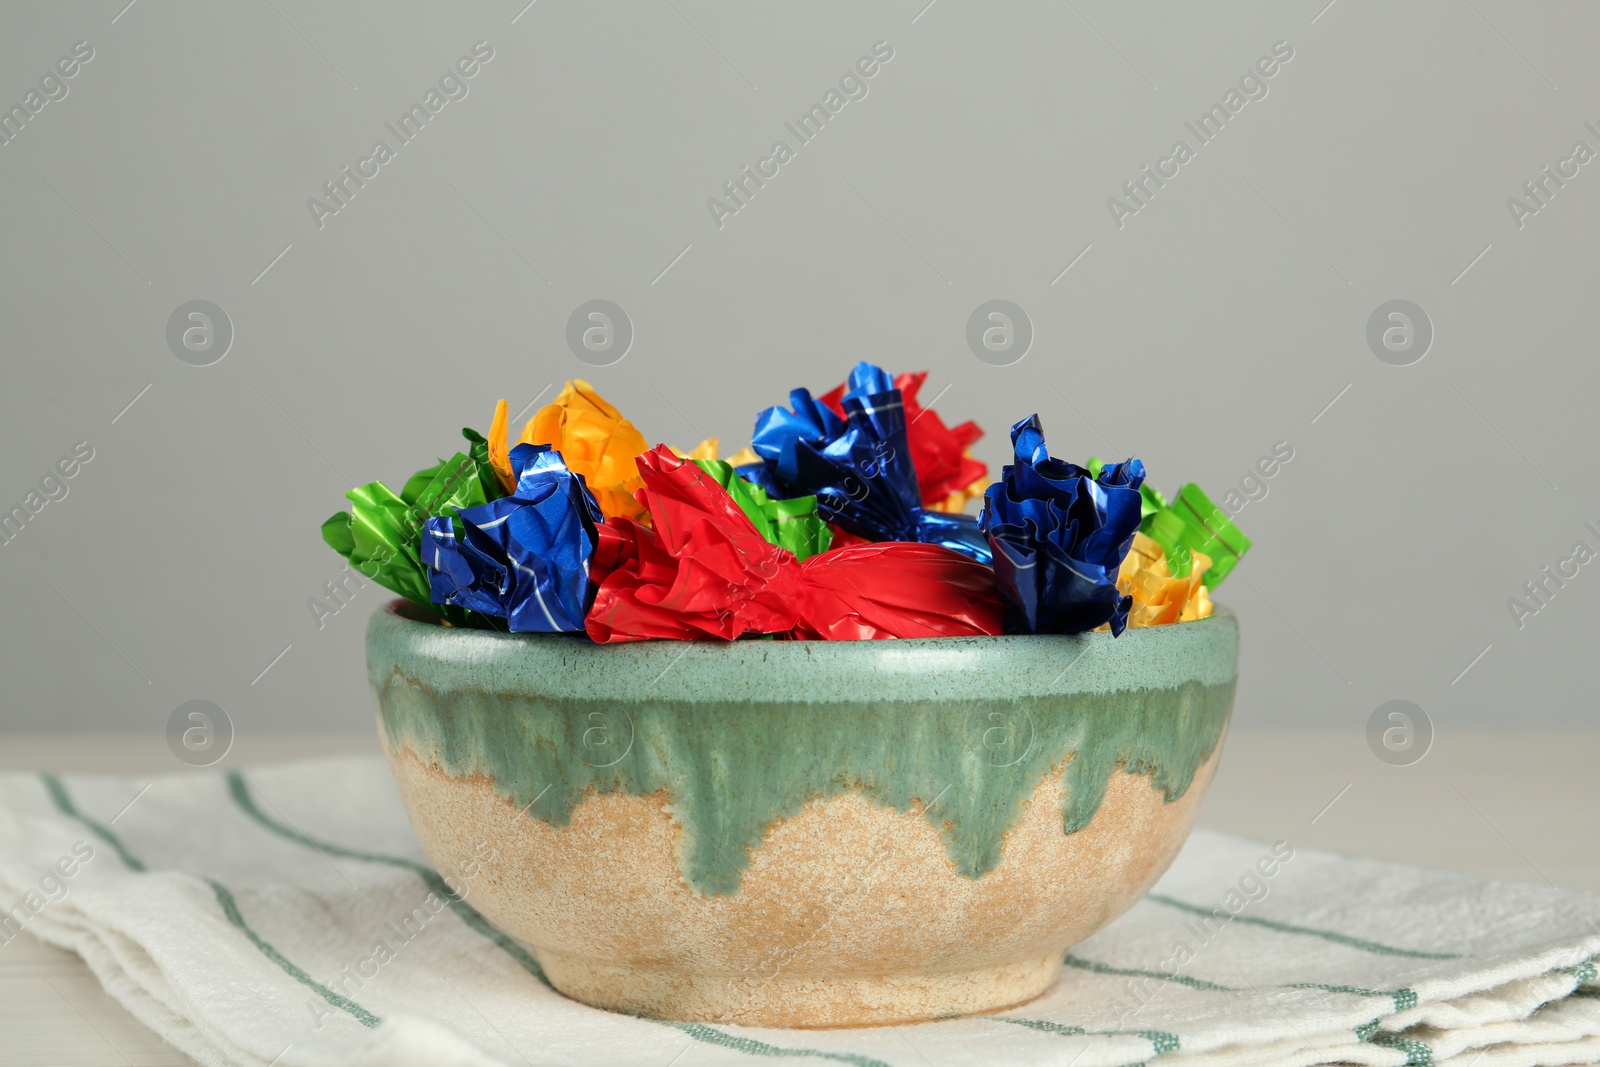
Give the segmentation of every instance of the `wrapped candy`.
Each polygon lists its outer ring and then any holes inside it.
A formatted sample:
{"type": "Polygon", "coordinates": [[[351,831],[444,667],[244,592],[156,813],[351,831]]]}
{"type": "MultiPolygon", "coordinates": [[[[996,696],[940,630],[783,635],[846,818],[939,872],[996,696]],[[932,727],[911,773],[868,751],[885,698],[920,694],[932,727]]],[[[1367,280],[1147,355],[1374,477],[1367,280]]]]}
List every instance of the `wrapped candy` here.
{"type": "Polygon", "coordinates": [[[680,458],[698,461],[705,460],[717,462],[720,458],[720,440],[716,437],[708,437],[688,452],[676,448],[672,449],[673,453],[680,458]]]}
{"type": "MultiPolygon", "coordinates": [[[[397,495],[382,482],[373,482],[346,492],[352,510],[335,514],[322,524],[322,538],[364,576],[417,603],[431,605],[430,579],[421,559],[422,531],[425,521],[448,510],[478,506],[502,495],[500,484],[491,465],[487,441],[468,428],[462,432],[471,444],[468,453],[459,453],[411,476],[397,495]]],[[[465,621],[460,611],[444,613],[454,622],[465,621]]]]}
{"type": "Polygon", "coordinates": [[[985,466],[985,474],[961,489],[954,490],[941,500],[923,505],[930,511],[957,514],[964,514],[968,503],[973,500],[980,500],[988,485],[987,469],[985,466]]]}
{"type": "Polygon", "coordinates": [[[799,622],[790,635],[802,639],[850,640],[997,635],[1003,632],[1004,608],[988,567],[941,545],[889,541],[851,546],[815,555],[801,564],[803,596],[799,622]]]}
{"type": "Polygon", "coordinates": [[[349,565],[368,578],[415,602],[426,604],[430,603],[425,570],[410,543],[427,515],[413,510],[411,505],[380,481],[351,489],[344,495],[351,503],[351,511],[337,513],[323,523],[321,530],[324,541],[348,561],[349,565]]]}
{"type": "Polygon", "coordinates": [[[555,400],[538,411],[522,435],[525,443],[546,444],[562,454],[570,470],[583,476],[605,516],[639,518],[644,510],[634,497],[641,485],[634,459],[648,447],[643,435],[583,379],[569,381],[555,400]]]}
{"type": "MultiPolygon", "coordinates": [[[[1169,506],[1166,498],[1162,492],[1146,480],[1139,487],[1141,498],[1141,529],[1153,515],[1169,506]]],[[[1105,465],[1098,457],[1090,457],[1086,465],[1091,477],[1098,478],[1105,465]]]]}
{"type": "MultiPolygon", "coordinates": [[[[572,472],[582,475],[605,515],[643,519],[645,511],[633,496],[641,486],[633,460],[648,447],[644,436],[584,379],[569,380],[555,400],[539,410],[523,429],[519,443],[546,445],[559,452],[572,472]]],[[[489,459],[505,491],[509,492],[516,481],[509,460],[509,429],[504,399],[497,404],[487,446],[489,459]]]]}
{"type": "Polygon", "coordinates": [[[1163,547],[1173,574],[1183,576],[1188,575],[1191,555],[1204,554],[1212,563],[1203,580],[1207,589],[1216,589],[1253,544],[1196,484],[1188,483],[1180,489],[1170,506],[1144,519],[1142,530],[1163,547]]]}
{"type": "MultiPolygon", "coordinates": [[[[981,495],[987,481],[987,466],[970,454],[970,446],[983,436],[983,430],[970,420],[955,427],[947,427],[937,412],[920,404],[917,394],[927,377],[927,371],[897,375],[892,384],[901,392],[909,452],[918,479],[920,498],[924,507],[932,511],[962,512],[968,500],[981,495]]],[[[842,401],[848,384],[841,384],[819,399],[841,419],[847,417],[842,401]]]]}
{"type": "Polygon", "coordinates": [[[573,379],[514,436],[504,399],[496,405],[488,437],[464,429],[466,449],[410,477],[397,494],[379,481],[349,490],[350,509],[325,521],[321,534],[359,573],[440,614],[446,623],[533,632],[585,632],[593,641],[768,637],[835,640],[1112,630],[1196,620],[1212,614],[1211,594],[1252,544],[1195,484],[1186,485],[1169,501],[1149,483],[1139,459],[1106,465],[1091,457],[1085,469],[1049,456],[1037,415],[1012,426],[1013,461],[986,491],[981,516],[968,517],[961,508],[985,484],[986,467],[969,453],[982,431],[971,421],[952,427],[918,401],[927,373],[891,375],[862,361],[844,384],[816,398],[804,388],[758,416],[752,445],[723,460],[715,437],[688,451],[655,447],[587,382],[573,379]]]}
{"type": "Polygon", "coordinates": [[[730,463],[718,460],[679,456],[692,459],[724,488],[766,540],[789,550],[801,560],[828,550],[833,537],[830,527],[817,515],[816,497],[797,497],[774,501],[764,489],[738,476],[730,463]]]}
{"type": "Polygon", "coordinates": [[[1104,467],[1096,477],[1080,466],[1048,456],[1040,421],[1036,414],[1012,426],[1015,463],[1005,466],[1001,480],[988,487],[979,523],[992,545],[996,583],[1009,604],[1008,629],[1036,633],[1079,633],[1109,622],[1114,635],[1124,630],[1132,600],[1117,589],[1116,576],[1139,528],[1143,465],[1137,458],[1104,467]]]}
{"type": "Polygon", "coordinates": [[[1003,611],[990,570],[966,557],[935,545],[900,543],[862,545],[821,553],[801,562],[793,552],[765,540],[735,500],[709,472],[659,446],[638,459],[654,529],[623,518],[601,526],[592,573],[598,589],[586,623],[589,636],[600,643],[659,638],[735,638],[746,633],[782,634],[800,638],[852,639],[993,634],[1000,632],[1003,611]]]}
{"type": "Polygon", "coordinates": [[[471,506],[457,501],[484,502],[504,494],[490,464],[486,438],[470,428],[463,428],[462,435],[469,443],[468,450],[416,473],[405,483],[400,494],[402,499],[428,510],[429,515],[438,514],[443,506],[471,506]]]}
{"type": "Polygon", "coordinates": [[[972,517],[925,509],[907,438],[906,414],[902,396],[885,371],[863,361],[851,373],[848,391],[839,399],[846,416],[842,419],[803,388],[791,391],[792,410],[773,406],[758,416],[751,446],[763,462],[737,468],[739,474],[767,490],[775,498],[816,495],[819,514],[828,522],[868,541],[900,541],[942,545],[987,564],[991,552],[972,517]]]}
{"type": "Polygon", "coordinates": [[[602,514],[581,478],[569,470],[560,453],[542,445],[518,444],[507,456],[517,480],[511,495],[426,520],[422,558],[430,574],[430,592],[433,603],[462,608],[493,618],[504,619],[511,632],[562,632],[583,630],[589,590],[589,570],[602,514]]]}
{"type": "Polygon", "coordinates": [[[508,405],[504,398],[497,401],[487,440],[487,453],[491,468],[495,473],[502,488],[502,492],[509,493],[515,486],[516,480],[509,461],[509,444],[508,405]]]}
{"type": "Polygon", "coordinates": [[[1194,552],[1189,575],[1181,577],[1173,576],[1168,569],[1164,551],[1159,543],[1142,533],[1135,533],[1132,546],[1122,562],[1117,579],[1118,590],[1132,599],[1127,626],[1134,627],[1160,625],[1206,618],[1212,614],[1213,605],[1202,579],[1212,563],[1204,553],[1194,552]]]}
{"type": "MultiPolygon", "coordinates": [[[[1147,482],[1141,485],[1141,532],[1151,538],[1162,551],[1166,570],[1175,578],[1189,577],[1193,556],[1207,559],[1207,568],[1202,568],[1205,590],[1218,586],[1251,546],[1251,541],[1240,532],[1227,516],[1193,483],[1183,486],[1171,504],[1160,491],[1147,482]]],[[[1091,474],[1098,476],[1102,463],[1092,456],[1087,463],[1091,474]]]]}

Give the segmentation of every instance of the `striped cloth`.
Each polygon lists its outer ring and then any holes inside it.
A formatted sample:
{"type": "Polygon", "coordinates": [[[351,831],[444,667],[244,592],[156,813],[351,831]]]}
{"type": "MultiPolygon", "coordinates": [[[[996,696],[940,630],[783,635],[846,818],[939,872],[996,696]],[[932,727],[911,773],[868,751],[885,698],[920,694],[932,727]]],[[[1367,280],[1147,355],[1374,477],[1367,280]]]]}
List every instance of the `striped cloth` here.
{"type": "Polygon", "coordinates": [[[1489,881],[1198,832],[1149,898],[1068,955],[1062,980],[1040,1000],[997,1015],[891,1028],[807,1032],[657,1022],[586,1008],[553,992],[532,956],[447,891],[420,853],[384,765],[367,758],[157,779],[0,776],[0,907],[0,942],[26,931],[81,954],[115,998],[174,1045],[204,1064],[290,1065],[739,1065],[780,1059],[898,1067],[997,1064],[1111,1067],[1159,1059],[1163,1065],[1457,1064],[1487,1067],[1600,1062],[1600,895],[1489,881]]]}

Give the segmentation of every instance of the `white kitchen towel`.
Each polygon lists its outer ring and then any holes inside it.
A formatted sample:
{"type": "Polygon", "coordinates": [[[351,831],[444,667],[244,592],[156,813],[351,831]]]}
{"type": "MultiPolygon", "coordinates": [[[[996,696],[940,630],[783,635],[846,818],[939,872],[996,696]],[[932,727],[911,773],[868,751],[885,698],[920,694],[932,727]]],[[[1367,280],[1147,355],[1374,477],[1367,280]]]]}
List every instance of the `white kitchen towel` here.
{"type": "Polygon", "coordinates": [[[1159,1059],[1163,1065],[1451,1064],[1496,1067],[1600,1062],[1600,895],[1492,881],[1197,832],[1153,893],[1107,929],[1070,951],[1061,981],[1040,1000],[996,1015],[889,1028],[803,1031],[657,1022],[585,1007],[554,992],[529,954],[472,910],[470,884],[456,903],[419,851],[386,768],[378,759],[350,759],[153,780],[13,775],[0,777],[0,908],[0,942],[25,931],[81,954],[116,999],[177,1047],[205,1065],[425,1067],[568,1064],[679,1067],[791,1060],[896,1067],[1008,1064],[1113,1067],[1159,1059]]]}

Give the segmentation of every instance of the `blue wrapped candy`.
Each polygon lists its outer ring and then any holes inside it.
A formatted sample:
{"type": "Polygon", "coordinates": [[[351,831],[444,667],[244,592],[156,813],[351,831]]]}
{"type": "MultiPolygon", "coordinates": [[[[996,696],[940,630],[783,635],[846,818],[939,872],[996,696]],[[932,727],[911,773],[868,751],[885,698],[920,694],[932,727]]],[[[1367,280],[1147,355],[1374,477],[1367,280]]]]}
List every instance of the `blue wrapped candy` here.
{"type": "Polygon", "coordinates": [[[1118,594],[1117,573],[1140,525],[1144,466],[1138,458],[1102,467],[1096,477],[1084,468],[1049,456],[1037,414],[1014,425],[1011,434],[1016,462],[1004,468],[1002,478],[988,487],[978,522],[993,549],[993,564],[999,588],[1008,602],[1008,632],[1080,633],[1109,622],[1115,636],[1125,630],[1132,598],[1118,594]]]}
{"type": "Polygon", "coordinates": [[[853,369],[841,403],[847,416],[843,420],[801,387],[790,392],[792,410],[774,406],[758,415],[751,446],[763,461],[737,468],[737,473],[779,499],[815,494],[820,515],[827,521],[870,541],[904,541],[943,545],[986,564],[990,562],[991,550],[972,516],[924,510],[908,443],[904,404],[890,374],[864,361],[853,369]]]}
{"type": "Polygon", "coordinates": [[[600,509],[581,477],[568,469],[560,453],[545,445],[519,444],[508,455],[516,483],[510,496],[426,520],[421,557],[429,570],[432,601],[506,620],[512,632],[583,631],[589,591],[589,566],[597,540],[595,524],[603,521],[600,509]]]}

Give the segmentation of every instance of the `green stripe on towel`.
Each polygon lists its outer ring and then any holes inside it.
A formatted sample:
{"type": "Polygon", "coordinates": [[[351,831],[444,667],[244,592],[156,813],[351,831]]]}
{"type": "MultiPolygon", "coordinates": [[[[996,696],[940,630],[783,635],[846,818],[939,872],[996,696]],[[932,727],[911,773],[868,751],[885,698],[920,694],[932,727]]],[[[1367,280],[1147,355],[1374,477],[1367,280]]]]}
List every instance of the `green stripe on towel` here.
{"type": "Polygon", "coordinates": [[[279,966],[284,972],[318,993],[330,1004],[346,1012],[367,1027],[375,1027],[381,1022],[380,1018],[353,1001],[315,981],[309,974],[286,958],[271,944],[260,937],[245,921],[231,892],[219,883],[208,878],[207,882],[211,887],[226,917],[237,928],[255,945],[260,952],[279,966]]]}
{"type": "Polygon", "coordinates": [[[1309,988],[1324,991],[1368,997],[1373,996],[1389,997],[1393,999],[1395,1013],[1408,1010],[1416,1006],[1418,999],[1416,992],[1408,987],[1395,990],[1378,990],[1355,986],[1314,983],[1291,983],[1283,988],[1309,988]]]}
{"type": "MultiPolygon", "coordinates": [[[[1239,914],[1230,916],[1229,921],[1245,923],[1280,932],[1311,936],[1377,954],[1424,959],[1445,960],[1462,958],[1458,953],[1438,953],[1399,948],[1338,933],[1239,914]]],[[[1189,904],[1160,894],[1151,893],[1145,898],[1151,901],[1199,915],[1211,917],[1216,909],[1189,904]]]]}
{"type": "Polygon", "coordinates": [[[673,1027],[702,1042],[754,1055],[765,1056],[802,1056],[822,1058],[850,1064],[860,1067],[891,1067],[883,1061],[852,1053],[841,1053],[811,1049],[784,1048],[746,1037],[733,1035],[700,1023],[668,1023],[673,1027]]]}
{"type": "Polygon", "coordinates": [[[554,989],[535,958],[524,948],[485,919],[477,910],[455,895],[441,876],[431,867],[403,858],[353,849],[310,838],[293,827],[274,820],[260,810],[242,773],[233,770],[226,777],[231,797],[243,812],[263,827],[298,844],[326,853],[406,869],[420,876],[431,892],[439,896],[464,923],[482,936],[493,942],[548,988],[554,989]]]}
{"type": "Polygon", "coordinates": [[[1127,1036],[1144,1038],[1152,1043],[1154,1057],[1178,1050],[1180,1043],[1178,1035],[1169,1032],[1152,1030],[1089,1030],[1082,1027],[1045,1020],[997,1016],[994,1020],[1038,1031],[1052,1033],[1061,1036],[1127,1036]]]}
{"type": "MultiPolygon", "coordinates": [[[[1147,978],[1160,981],[1170,981],[1203,991],[1240,992],[1245,990],[1180,974],[1172,974],[1133,968],[1120,968],[1068,954],[1064,960],[1065,965],[1103,975],[1147,978]]],[[[1346,985],[1304,982],[1282,984],[1275,988],[1303,988],[1361,996],[1391,997],[1396,1012],[1407,1010],[1417,1004],[1417,994],[1409,988],[1394,990],[1379,990],[1346,985]]]]}
{"type": "Polygon", "coordinates": [[[1429,1067],[1434,1064],[1432,1049],[1423,1042],[1396,1034],[1378,1033],[1367,1039],[1372,1044],[1405,1052],[1407,1056],[1406,1066],[1429,1067]]]}
{"type": "Polygon", "coordinates": [[[119,838],[107,827],[87,818],[79,812],[69,795],[63,782],[54,774],[44,773],[41,778],[52,800],[61,812],[78,821],[113,849],[127,868],[137,872],[145,872],[145,866],[125,848],[119,838]]]}
{"type": "MultiPolygon", "coordinates": [[[[367,1027],[376,1027],[382,1019],[355,1002],[317,982],[305,971],[290,961],[274,946],[261,937],[245,920],[232,893],[221,884],[209,878],[204,878],[213,892],[224,915],[259,951],[288,975],[318,994],[331,1005],[348,1014],[367,1027]]],[[[54,803],[63,814],[76,820],[113,848],[128,869],[138,872],[146,872],[146,866],[129,851],[119,837],[108,827],[88,817],[78,810],[65,785],[55,774],[42,774],[41,778],[54,803]]]]}
{"type": "Polygon", "coordinates": [[[1165,982],[1170,981],[1200,990],[1211,991],[1238,992],[1236,988],[1180,974],[1174,974],[1131,968],[1121,968],[1102,963],[1081,958],[1069,954],[1063,960],[1067,966],[1097,974],[1128,977],[1143,977],[1165,982]]]}

